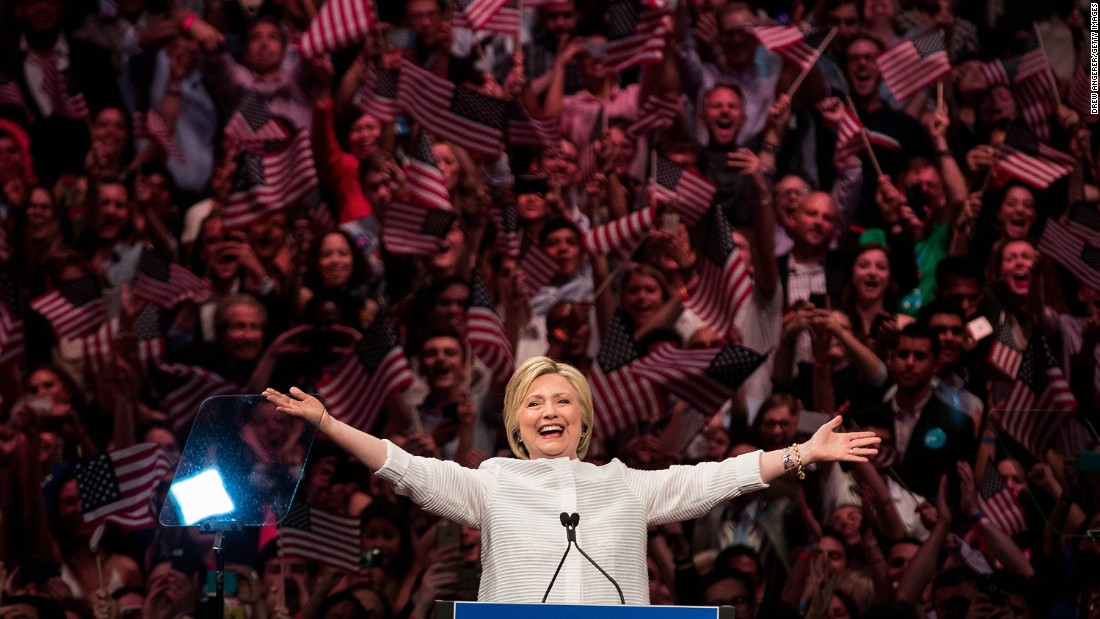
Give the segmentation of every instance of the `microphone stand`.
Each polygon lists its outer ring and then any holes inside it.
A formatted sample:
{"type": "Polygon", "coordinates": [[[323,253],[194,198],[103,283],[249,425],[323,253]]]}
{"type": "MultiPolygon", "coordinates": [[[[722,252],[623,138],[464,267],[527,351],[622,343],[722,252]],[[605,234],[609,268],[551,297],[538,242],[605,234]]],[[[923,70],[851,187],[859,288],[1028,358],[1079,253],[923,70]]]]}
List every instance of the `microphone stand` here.
{"type": "Polygon", "coordinates": [[[579,523],[579,514],[562,512],[559,518],[567,533],[567,548],[560,561],[549,585],[542,599],[542,603],[545,603],[568,554],[572,546],[576,546],[579,552],[603,575],[613,584],[616,589],[622,605],[626,605],[624,593],[616,580],[612,577],[580,547],[576,540],[576,528],[579,523]]]}

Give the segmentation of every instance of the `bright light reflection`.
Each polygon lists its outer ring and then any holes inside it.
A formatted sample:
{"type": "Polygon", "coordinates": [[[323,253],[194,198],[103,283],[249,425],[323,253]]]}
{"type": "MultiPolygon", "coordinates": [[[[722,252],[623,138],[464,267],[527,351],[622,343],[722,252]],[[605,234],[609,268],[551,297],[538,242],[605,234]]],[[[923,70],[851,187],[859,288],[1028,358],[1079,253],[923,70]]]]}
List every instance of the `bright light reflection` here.
{"type": "Polygon", "coordinates": [[[188,479],[177,481],[170,487],[170,492],[183,517],[183,525],[191,525],[213,516],[234,512],[235,507],[224,486],[223,481],[217,469],[208,469],[188,479]]]}

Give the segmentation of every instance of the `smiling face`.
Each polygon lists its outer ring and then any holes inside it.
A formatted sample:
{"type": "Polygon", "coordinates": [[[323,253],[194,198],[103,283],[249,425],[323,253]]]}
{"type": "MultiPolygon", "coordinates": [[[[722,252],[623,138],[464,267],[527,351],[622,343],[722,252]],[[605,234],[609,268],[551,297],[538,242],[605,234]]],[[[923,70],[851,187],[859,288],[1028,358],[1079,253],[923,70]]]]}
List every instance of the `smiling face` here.
{"type": "Polygon", "coordinates": [[[1036,213],[1034,197],[1029,189],[1019,186],[1012,186],[1006,193],[997,212],[997,220],[1001,227],[1006,238],[1013,239],[1021,239],[1026,238],[1036,218],[1036,213]]]}
{"type": "Polygon", "coordinates": [[[1000,270],[1001,279],[1011,294],[1018,297],[1026,296],[1029,292],[1034,274],[1034,269],[1036,261],[1036,251],[1029,241],[1013,241],[1005,245],[1001,253],[1000,270]]]}
{"type": "Polygon", "coordinates": [[[658,281],[651,276],[641,273],[634,273],[629,276],[622,292],[622,308],[631,318],[635,325],[642,325],[664,301],[663,291],[658,281]]]}
{"type": "Polygon", "coordinates": [[[99,238],[104,241],[114,241],[119,239],[124,228],[130,222],[130,211],[128,206],[129,198],[126,186],[120,183],[105,183],[98,186],[97,203],[99,212],[98,223],[99,238]]]}
{"type": "Polygon", "coordinates": [[[940,342],[940,360],[942,365],[951,365],[957,362],[964,348],[965,323],[960,316],[952,313],[933,314],[929,319],[928,326],[938,337],[940,342]]]}
{"type": "Polygon", "coordinates": [[[824,250],[835,236],[836,228],[837,210],[835,202],[829,194],[821,192],[813,192],[807,198],[795,216],[795,229],[793,233],[795,242],[813,250],[824,250]]]}
{"type": "Polygon", "coordinates": [[[857,39],[848,46],[844,69],[845,75],[854,95],[864,99],[874,96],[877,92],[880,78],[880,72],[876,60],[879,49],[872,41],[865,39],[857,39]]]}
{"type": "Polygon", "coordinates": [[[322,239],[319,256],[318,266],[321,282],[327,287],[334,287],[341,286],[347,283],[351,277],[353,269],[353,260],[352,249],[343,235],[336,233],[329,233],[322,239]]]}
{"type": "Polygon", "coordinates": [[[729,144],[733,143],[745,119],[744,107],[742,97],[735,91],[727,87],[717,87],[705,96],[702,114],[702,120],[708,131],[712,142],[718,144],[729,144]]]}
{"type": "Polygon", "coordinates": [[[858,256],[853,266],[852,281],[857,299],[867,302],[881,299],[885,294],[890,278],[890,269],[889,260],[884,250],[875,248],[865,251],[858,256]]]}
{"type": "Polygon", "coordinates": [[[350,127],[348,139],[350,153],[359,160],[364,159],[375,152],[377,148],[377,143],[381,135],[382,126],[378,119],[368,114],[363,114],[350,127]]]}
{"type": "Polygon", "coordinates": [[[530,459],[565,457],[576,460],[581,436],[584,431],[578,397],[571,383],[560,374],[545,374],[535,379],[525,395],[518,416],[520,437],[530,459]]]}
{"type": "Polygon", "coordinates": [[[128,128],[125,114],[119,108],[110,107],[102,109],[96,117],[92,127],[92,140],[102,145],[107,156],[120,156],[126,146],[128,139],[128,128]]]}
{"type": "Polygon", "coordinates": [[[430,389],[434,392],[443,392],[455,390],[464,383],[464,356],[461,342],[451,336],[439,336],[427,339],[421,349],[422,368],[430,389]]]}

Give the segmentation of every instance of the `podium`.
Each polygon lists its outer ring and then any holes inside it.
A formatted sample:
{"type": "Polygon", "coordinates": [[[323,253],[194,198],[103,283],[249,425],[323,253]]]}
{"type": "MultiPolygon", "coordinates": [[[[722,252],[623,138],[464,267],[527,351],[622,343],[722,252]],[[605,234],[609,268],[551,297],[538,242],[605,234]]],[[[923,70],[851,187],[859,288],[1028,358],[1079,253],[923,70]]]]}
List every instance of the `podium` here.
{"type": "Polygon", "coordinates": [[[731,606],[711,607],[676,606],[584,605],[558,604],[517,604],[495,603],[436,601],[436,619],[514,619],[518,617],[525,619],[560,619],[565,616],[571,619],[735,619],[735,608],[731,606]]]}

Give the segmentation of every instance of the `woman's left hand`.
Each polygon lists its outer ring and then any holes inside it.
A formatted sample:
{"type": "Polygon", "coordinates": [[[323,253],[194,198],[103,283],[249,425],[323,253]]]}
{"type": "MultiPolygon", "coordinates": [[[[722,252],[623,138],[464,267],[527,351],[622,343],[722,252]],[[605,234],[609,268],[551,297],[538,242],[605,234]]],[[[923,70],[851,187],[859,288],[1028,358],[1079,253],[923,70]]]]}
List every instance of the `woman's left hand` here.
{"type": "Polygon", "coordinates": [[[872,432],[867,431],[853,432],[835,432],[843,420],[841,416],[836,416],[821,426],[804,446],[803,457],[804,461],[815,462],[829,462],[833,461],[854,462],[868,462],[868,457],[878,453],[877,445],[882,441],[872,432]]]}

